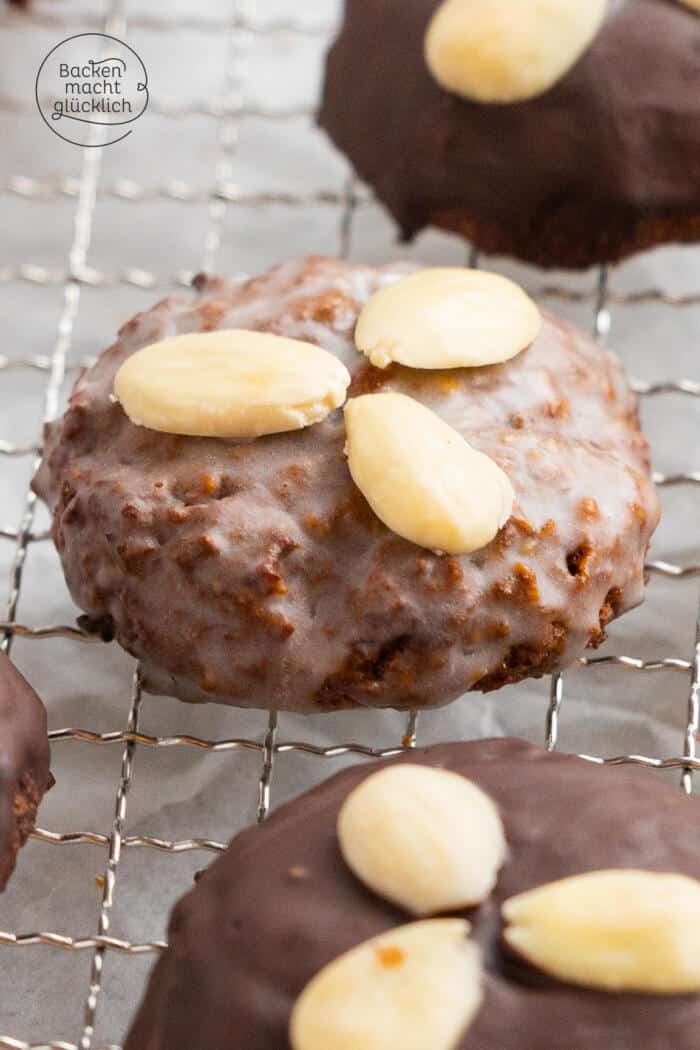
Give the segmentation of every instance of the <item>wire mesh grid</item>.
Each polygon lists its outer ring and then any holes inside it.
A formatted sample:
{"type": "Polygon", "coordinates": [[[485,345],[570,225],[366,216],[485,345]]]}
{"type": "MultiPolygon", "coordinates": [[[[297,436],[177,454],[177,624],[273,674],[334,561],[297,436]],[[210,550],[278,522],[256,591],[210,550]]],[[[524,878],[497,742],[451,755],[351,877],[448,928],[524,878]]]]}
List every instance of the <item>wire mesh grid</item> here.
{"type": "MultiPolygon", "coordinates": [[[[75,199],[73,230],[64,270],[53,270],[32,263],[0,268],[0,285],[18,282],[62,289],[62,307],[51,353],[12,359],[0,355],[0,373],[16,369],[43,374],[43,420],[50,421],[58,415],[60,393],[66,374],[90,361],[82,360],[71,366],[68,359],[84,286],[110,287],[123,284],[144,290],[189,285],[192,273],[180,272],[165,277],[138,267],[109,272],[93,269],[87,262],[96,206],[105,199],[134,202],[165,200],[185,205],[206,203],[208,216],[201,269],[211,270],[216,266],[228,207],[276,204],[294,208],[316,203],[337,210],[338,254],[348,257],[356,214],[372,197],[352,176],[341,191],[323,190],[307,194],[241,190],[234,178],[240,120],[249,115],[276,122],[311,113],[304,108],[276,110],[246,103],[243,95],[250,44],[258,35],[281,33],[327,37],[333,26],[300,20],[299,13],[267,23],[258,19],[254,0],[236,0],[228,17],[214,18],[187,13],[172,17],[136,16],[130,25],[161,32],[184,28],[202,34],[228,34],[224,92],[216,102],[177,104],[155,101],[154,111],[173,119],[193,115],[218,121],[218,154],[211,190],[202,190],[177,179],[149,185],[128,178],[102,182],[100,149],[83,149],[81,177],[39,178],[13,174],[0,184],[0,193],[29,200],[75,199]]],[[[95,1047],[95,1022],[103,990],[103,963],[110,952],[132,957],[159,953],[164,942],[125,940],[109,935],[122,851],[135,848],[172,854],[224,851],[226,843],[203,836],[178,840],[126,833],[127,806],[134,762],[139,749],[193,748],[208,753],[252,751],[258,758],[257,817],[261,822],[270,810],[275,763],[288,753],[299,752],[330,761],[347,755],[371,758],[384,757],[417,745],[418,712],[409,712],[394,746],[385,748],[354,742],[320,746],[304,740],[280,740],[277,713],[267,715],[259,737],[208,739],[190,734],[148,735],[140,731],[141,687],[138,667],[130,687],[125,726],[104,733],[76,727],[50,731],[52,744],[81,741],[98,747],[122,745],[112,824],[105,832],[81,831],[58,834],[38,827],[33,837],[46,845],[99,845],[108,852],[94,933],[0,931],[0,944],[11,949],[36,945],[92,955],[79,1041],[29,1042],[11,1035],[0,1035],[0,1047],[9,1050],[119,1050],[115,1045],[95,1047]]],[[[608,758],[585,755],[592,762],[676,770],[686,793],[692,791],[693,772],[700,771],[695,745],[700,727],[700,609],[695,624],[695,647],[686,658],[663,656],[648,660],[626,655],[591,656],[579,661],[583,666],[610,665],[638,673],[674,672],[686,677],[688,685],[683,737],[675,756],[629,754],[608,758]]],[[[77,625],[28,626],[17,619],[26,559],[32,544],[48,542],[48,532],[35,528],[36,497],[28,487],[19,525],[2,525],[0,538],[14,545],[7,600],[0,626],[0,648],[9,653],[15,637],[39,641],[60,636],[77,644],[103,644],[102,639],[77,625]]],[[[680,295],[656,287],[627,292],[612,291],[607,267],[601,269],[596,286],[584,292],[544,283],[534,292],[537,298],[591,303],[594,336],[602,342],[610,332],[612,305],[657,302],[676,309],[700,304],[700,293],[680,295]]],[[[543,736],[548,749],[556,749],[565,691],[565,675],[556,673],[551,679],[543,736]]],[[[635,382],[636,389],[645,400],[667,395],[700,398],[700,383],[688,378],[672,378],[661,383],[635,382]]],[[[91,27],[85,16],[58,9],[36,14],[39,24],[63,34],[91,27]]],[[[126,0],[110,0],[108,15],[94,26],[108,35],[127,37],[126,0]]],[[[648,572],[676,581],[700,575],[700,565],[656,560],[648,562],[648,572]]],[[[42,458],[40,444],[16,444],[10,434],[0,434],[0,457],[30,457],[35,468],[42,458]]],[[[660,487],[700,485],[700,469],[654,475],[660,487]]],[[[0,96],[0,113],[21,114],[27,106],[20,100],[0,96]]],[[[13,23],[10,15],[0,15],[0,30],[13,23]]],[[[478,266],[478,253],[470,251],[468,261],[478,266]]]]}

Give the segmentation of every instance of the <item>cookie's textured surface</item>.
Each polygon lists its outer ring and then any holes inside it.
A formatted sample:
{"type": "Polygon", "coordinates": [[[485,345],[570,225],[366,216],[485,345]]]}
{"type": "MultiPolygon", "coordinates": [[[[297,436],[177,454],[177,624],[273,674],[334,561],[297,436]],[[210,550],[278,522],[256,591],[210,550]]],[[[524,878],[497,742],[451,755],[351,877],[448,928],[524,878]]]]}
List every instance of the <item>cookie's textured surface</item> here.
{"type": "Polygon", "coordinates": [[[46,434],[46,457],[35,485],[54,510],[54,536],[74,599],[93,617],[112,616],[119,642],[143,660],[146,687],[192,700],[228,700],[238,705],[314,711],[361,705],[422,708],[446,703],[469,689],[486,690],[564,665],[602,638],[607,621],[642,600],[644,555],[659,512],[649,475],[647,445],[638,428],[637,405],[616,360],[569,326],[548,317],[532,347],[502,366],[448,371],[415,371],[396,365],[379,371],[353,348],[353,329],[360,307],[377,287],[395,278],[402,268],[373,269],[322,259],[291,261],[244,285],[202,279],[195,302],[171,298],[125,325],[118,341],[76,384],[66,416],[46,434]],[[405,392],[428,405],[507,472],[515,489],[515,512],[490,545],[470,556],[441,557],[400,538],[381,525],[352,481],[343,451],[345,435],[342,411],[303,431],[244,441],[178,437],[136,427],[110,397],[115,372],[127,357],[146,344],[174,333],[245,326],[315,342],[340,357],[354,376],[349,395],[382,390],[405,392]]]}
{"type": "Polygon", "coordinates": [[[49,750],[45,710],[37,695],[4,654],[0,651],[0,891],[4,888],[14,868],[17,854],[33,828],[38,806],[49,785],[49,750]]]}
{"type": "Polygon", "coordinates": [[[700,241],[700,16],[671,0],[618,0],[591,47],[569,73],[542,97],[501,106],[470,102],[444,91],[430,76],[422,53],[426,26],[441,0],[347,0],[345,24],[329,55],[320,122],[395,217],[407,238],[429,223],[462,233],[487,252],[511,254],[543,266],[581,267],[614,260],[665,241],[700,241]]]}
{"type": "MultiPolygon", "coordinates": [[[[700,996],[670,997],[614,995],[557,983],[505,957],[500,944],[500,902],[539,884],[596,869],[631,867],[700,877],[699,803],[646,772],[601,768],[569,756],[550,754],[519,740],[496,740],[443,745],[410,753],[405,760],[446,767],[468,777],[491,796],[500,808],[510,851],[491,899],[467,915],[484,952],[486,972],[484,1004],[456,1050],[600,1050],[695,1050],[700,1019],[700,996]]],[[[244,831],[175,909],[170,923],[170,947],[158,963],[124,1050],[288,1050],[287,1027],[293,1003],[309,979],[336,956],[369,938],[408,921],[406,914],[364,888],[342,861],[335,829],[339,809],[352,788],[378,766],[371,764],[347,770],[273,814],[265,825],[244,831]]]]}

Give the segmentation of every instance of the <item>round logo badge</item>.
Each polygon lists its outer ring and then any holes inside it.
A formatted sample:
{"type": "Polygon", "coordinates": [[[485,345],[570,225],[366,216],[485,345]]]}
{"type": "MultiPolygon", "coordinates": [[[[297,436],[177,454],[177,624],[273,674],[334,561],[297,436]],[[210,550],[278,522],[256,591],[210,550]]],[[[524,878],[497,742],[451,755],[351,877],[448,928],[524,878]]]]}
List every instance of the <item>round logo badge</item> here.
{"type": "Polygon", "coordinates": [[[36,100],[41,116],[52,132],[65,141],[81,146],[100,147],[120,142],[133,131],[129,126],[145,112],[149,99],[147,71],[141,58],[129,45],[114,37],[98,33],[82,33],[63,40],[52,49],[41,64],[36,79],[36,100]]]}

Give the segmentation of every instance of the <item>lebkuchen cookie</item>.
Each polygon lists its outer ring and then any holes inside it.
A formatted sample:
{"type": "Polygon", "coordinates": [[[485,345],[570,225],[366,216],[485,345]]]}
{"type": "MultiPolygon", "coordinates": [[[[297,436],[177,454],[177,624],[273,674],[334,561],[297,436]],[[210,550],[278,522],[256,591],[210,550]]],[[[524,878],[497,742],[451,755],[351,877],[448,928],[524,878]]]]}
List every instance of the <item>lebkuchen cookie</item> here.
{"type": "Polygon", "coordinates": [[[4,653],[0,651],[0,892],[4,889],[14,869],[18,853],[33,829],[39,803],[52,782],[49,770],[49,747],[44,706],[34,691],[4,653]]]}
{"type": "Polygon", "coordinates": [[[467,269],[372,268],[320,258],[287,262],[248,282],[198,278],[194,299],[171,297],[124,325],[117,341],[77,380],[65,417],[47,429],[45,459],[34,484],[53,512],[53,534],[73,597],[92,619],[112,623],[118,641],[142,661],[145,688],[191,700],[311,712],[353,707],[426,708],[444,704],[470,690],[484,691],[561,668],[603,640],[608,622],[643,600],[645,553],[659,513],[634,396],[616,359],[569,325],[539,310],[520,287],[501,276],[467,269]]]}
{"type": "Polygon", "coordinates": [[[176,907],[169,923],[169,946],[155,966],[124,1050],[597,1050],[696,1050],[700,1013],[700,815],[698,800],[645,772],[596,765],[513,739],[437,745],[384,763],[354,766],[273,813],[265,824],[244,830],[176,907]]]}
{"type": "Polygon", "coordinates": [[[344,25],[328,56],[320,123],[393,215],[406,239],[430,224],[463,235],[487,252],[511,255],[545,267],[580,268],[618,259],[665,242],[700,241],[700,4],[696,0],[346,0],[344,25]]]}

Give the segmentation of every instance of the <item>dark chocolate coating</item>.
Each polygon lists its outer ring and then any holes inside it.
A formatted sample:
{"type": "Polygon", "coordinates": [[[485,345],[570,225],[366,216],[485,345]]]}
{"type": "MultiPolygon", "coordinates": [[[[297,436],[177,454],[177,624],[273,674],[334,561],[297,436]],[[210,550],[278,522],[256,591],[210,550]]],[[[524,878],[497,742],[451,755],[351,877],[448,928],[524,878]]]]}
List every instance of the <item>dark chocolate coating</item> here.
{"type": "Polygon", "coordinates": [[[663,242],[700,240],[700,15],[674,0],[618,0],[589,50],[558,84],[536,99],[506,105],[475,103],[447,92],[431,77],[422,54],[426,26],[441,0],[346,0],[346,20],[329,54],[320,123],[393,214],[407,239],[430,223],[463,234],[487,252],[512,255],[545,267],[582,267],[619,258],[663,242]]]}
{"type": "Polygon", "coordinates": [[[4,888],[14,868],[17,854],[33,828],[39,802],[50,785],[49,752],[45,709],[40,699],[4,653],[0,651],[0,891],[4,888]]]}
{"type": "Polygon", "coordinates": [[[34,484],[53,511],[53,533],[72,595],[91,618],[112,619],[117,640],[142,660],[145,688],[195,701],[216,700],[247,706],[314,712],[353,706],[413,708],[443,705],[470,689],[487,690],[569,664],[589,645],[599,645],[608,621],[643,600],[644,556],[659,515],[658,501],[649,477],[648,447],[638,427],[637,402],[616,359],[571,327],[545,314],[541,333],[531,347],[501,366],[447,371],[375,368],[354,348],[353,333],[359,310],[373,291],[406,272],[406,267],[369,268],[321,258],[292,260],[246,283],[202,279],[194,302],[172,297],[125,325],[117,342],[76,383],[67,413],[46,435],[45,459],[34,484]],[[319,344],[345,362],[353,378],[349,396],[383,389],[408,394],[427,405],[507,471],[517,496],[512,516],[489,545],[470,555],[446,558],[396,536],[379,521],[352,480],[344,454],[345,428],[341,410],[303,430],[244,441],[173,436],[134,425],[111,397],[115,372],[132,353],[164,336],[219,328],[245,328],[269,331],[319,344]]]}
{"type": "MultiPolygon", "coordinates": [[[[550,754],[524,741],[502,739],[432,746],[395,759],[451,769],[469,777],[498,803],[510,851],[491,900],[467,914],[485,957],[485,998],[481,1010],[456,1050],[696,1050],[700,1019],[700,996],[614,995],[555,982],[507,959],[501,948],[500,903],[513,895],[549,881],[597,869],[636,868],[700,877],[700,803],[646,771],[602,768],[572,756],[550,754]]],[[[331,960],[370,937],[413,919],[365,888],[343,863],[336,836],[336,817],[348,792],[383,763],[354,766],[273,813],[265,825],[245,829],[176,907],[170,921],[169,947],[155,967],[124,1050],[288,1050],[287,1027],[292,1006],[309,979],[331,960]]]]}

